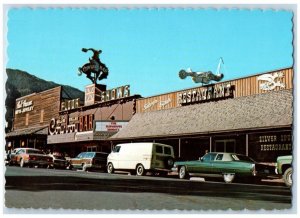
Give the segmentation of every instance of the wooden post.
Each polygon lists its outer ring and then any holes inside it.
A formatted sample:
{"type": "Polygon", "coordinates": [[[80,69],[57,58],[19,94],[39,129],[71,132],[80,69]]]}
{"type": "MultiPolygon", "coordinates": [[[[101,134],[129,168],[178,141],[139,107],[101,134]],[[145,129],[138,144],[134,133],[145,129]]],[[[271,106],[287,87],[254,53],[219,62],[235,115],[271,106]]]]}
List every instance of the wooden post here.
{"type": "Polygon", "coordinates": [[[246,134],[246,156],[248,156],[249,155],[248,150],[249,145],[247,144],[249,143],[248,140],[248,134],[246,134]]]}
{"type": "Polygon", "coordinates": [[[178,157],[181,157],[181,139],[179,137],[179,142],[178,151],[179,149],[178,153],[178,157]]]}

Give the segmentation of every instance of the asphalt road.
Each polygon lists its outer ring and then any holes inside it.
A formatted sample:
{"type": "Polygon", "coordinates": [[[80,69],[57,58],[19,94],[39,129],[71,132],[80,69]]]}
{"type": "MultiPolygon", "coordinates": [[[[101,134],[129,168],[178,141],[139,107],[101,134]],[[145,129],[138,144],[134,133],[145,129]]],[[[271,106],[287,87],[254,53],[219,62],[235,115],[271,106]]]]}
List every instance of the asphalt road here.
{"type": "MultiPolygon", "coordinates": [[[[112,175],[104,173],[60,170],[7,167],[5,174],[6,183],[5,186],[5,213],[22,213],[17,208],[67,209],[71,214],[74,209],[89,210],[84,212],[96,212],[94,210],[103,210],[98,213],[121,213],[128,209],[138,213],[149,213],[149,210],[159,210],[157,212],[177,213],[181,212],[192,213],[199,212],[210,213],[214,211],[222,212],[234,212],[246,209],[252,212],[262,209],[267,211],[276,209],[282,212],[288,212],[292,205],[292,194],[290,189],[282,185],[278,185],[265,183],[258,185],[234,183],[232,184],[226,184],[222,182],[205,182],[197,180],[180,180],[176,178],[167,178],[146,176],[142,177],[117,174],[112,175]]],[[[42,210],[36,210],[37,214],[42,210]]]]}

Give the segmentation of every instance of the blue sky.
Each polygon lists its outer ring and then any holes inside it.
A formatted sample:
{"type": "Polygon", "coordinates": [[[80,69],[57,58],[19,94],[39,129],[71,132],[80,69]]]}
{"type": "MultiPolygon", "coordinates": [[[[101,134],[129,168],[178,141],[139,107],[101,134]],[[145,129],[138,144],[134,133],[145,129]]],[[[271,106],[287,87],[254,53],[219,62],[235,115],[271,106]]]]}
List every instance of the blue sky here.
{"type": "Polygon", "coordinates": [[[178,77],[178,72],[182,69],[191,68],[196,71],[210,70],[216,73],[219,57],[223,58],[225,65],[221,71],[226,75],[223,80],[227,80],[267,71],[293,66],[292,52],[293,54],[292,13],[287,11],[238,10],[190,9],[85,9],[38,9],[20,8],[8,10],[7,55],[8,59],[6,67],[25,71],[46,80],[75,87],[81,90],[87,85],[91,83],[84,75],[78,76],[77,69],[87,62],[92,53],[83,53],[80,48],[93,48],[102,50],[100,57],[101,61],[106,64],[110,71],[107,79],[101,81],[108,89],[129,84],[132,94],[140,94],[145,97],[162,93],[198,86],[189,78],[182,80],[178,77]]]}

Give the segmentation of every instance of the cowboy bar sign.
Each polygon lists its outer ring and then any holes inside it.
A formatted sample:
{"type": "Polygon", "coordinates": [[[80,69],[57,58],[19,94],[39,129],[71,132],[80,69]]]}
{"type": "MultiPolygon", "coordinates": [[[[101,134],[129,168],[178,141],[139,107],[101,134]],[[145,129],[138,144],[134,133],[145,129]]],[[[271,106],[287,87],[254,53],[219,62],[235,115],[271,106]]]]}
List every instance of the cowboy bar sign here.
{"type": "Polygon", "coordinates": [[[200,103],[210,101],[219,100],[229,98],[233,98],[234,96],[233,92],[234,90],[234,86],[229,83],[224,84],[210,85],[208,86],[195,88],[182,92],[177,93],[178,105],[186,105],[196,103],[200,103]]]}

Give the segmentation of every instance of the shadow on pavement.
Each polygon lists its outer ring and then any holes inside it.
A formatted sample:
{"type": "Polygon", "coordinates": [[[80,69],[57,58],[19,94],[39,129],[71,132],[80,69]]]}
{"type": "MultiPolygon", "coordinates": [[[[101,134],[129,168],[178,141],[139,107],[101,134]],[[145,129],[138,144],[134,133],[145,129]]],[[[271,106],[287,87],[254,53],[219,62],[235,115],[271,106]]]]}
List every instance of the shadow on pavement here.
{"type": "Polygon", "coordinates": [[[5,190],[41,191],[61,190],[80,191],[116,192],[122,192],[141,193],[145,192],[154,193],[162,193],[178,195],[186,195],[203,196],[220,197],[237,198],[253,200],[265,200],[273,202],[286,203],[291,203],[291,189],[284,187],[272,187],[256,185],[234,184],[204,182],[175,180],[152,180],[145,178],[142,179],[138,178],[123,179],[101,178],[87,178],[67,176],[6,176],[5,190]]]}

